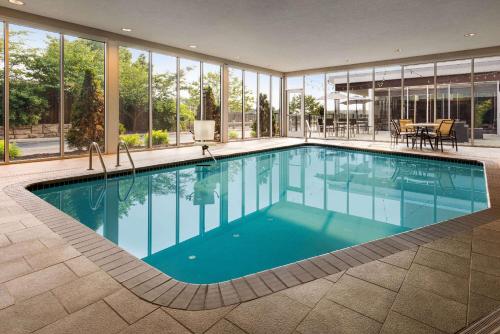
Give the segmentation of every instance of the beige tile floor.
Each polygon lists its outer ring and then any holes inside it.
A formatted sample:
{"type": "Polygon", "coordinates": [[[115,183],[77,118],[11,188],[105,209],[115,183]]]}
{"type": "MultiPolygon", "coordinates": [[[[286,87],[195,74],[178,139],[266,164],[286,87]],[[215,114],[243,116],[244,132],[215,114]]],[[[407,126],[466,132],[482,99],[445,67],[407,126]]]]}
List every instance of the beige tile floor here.
{"type": "MultiPolygon", "coordinates": [[[[500,306],[500,219],[465,233],[442,239],[320,279],[241,304],[205,311],[184,311],[160,307],[140,299],[117,282],[19,205],[2,190],[0,194],[0,333],[272,333],[453,333],[490,311],[500,306]]],[[[86,173],[87,159],[79,158],[16,165],[0,166],[0,189],[11,184],[43,176],[48,177],[64,174],[86,173]]],[[[143,166],[201,157],[201,148],[188,148],[132,153],[137,166],[143,166]]],[[[304,141],[292,139],[273,139],[220,145],[211,149],[215,155],[296,144],[304,141]]],[[[474,148],[461,148],[458,154],[448,149],[443,155],[486,160],[493,166],[489,181],[495,183],[496,169],[500,164],[500,149],[474,148]]],[[[383,150],[407,150],[405,146],[395,148],[383,143],[330,141],[326,143],[383,150]]],[[[106,164],[111,167],[116,156],[105,156],[106,164]]]]}

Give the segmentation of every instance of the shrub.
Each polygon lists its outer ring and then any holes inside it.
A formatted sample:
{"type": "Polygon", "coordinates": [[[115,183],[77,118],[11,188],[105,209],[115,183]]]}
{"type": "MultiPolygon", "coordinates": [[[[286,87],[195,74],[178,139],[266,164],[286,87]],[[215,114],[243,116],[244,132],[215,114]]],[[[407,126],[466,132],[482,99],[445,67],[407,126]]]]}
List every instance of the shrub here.
{"type": "Polygon", "coordinates": [[[483,126],[484,118],[485,120],[487,112],[493,109],[493,103],[491,99],[489,99],[481,102],[477,104],[475,110],[474,127],[479,128],[483,126]]]}
{"type": "Polygon", "coordinates": [[[105,131],[104,126],[104,96],[99,90],[99,85],[92,70],[86,69],[84,75],[84,79],[79,94],[75,96],[75,100],[72,106],[71,122],[71,126],[66,137],[68,143],[71,148],[76,148],[80,151],[87,147],[92,142],[96,142],[103,146],[104,142],[104,135],[105,131]]]}
{"type": "Polygon", "coordinates": [[[120,135],[120,140],[121,140],[126,143],[128,147],[136,147],[141,145],[141,139],[139,134],[122,134],[124,135],[120,135]]]}
{"type": "Polygon", "coordinates": [[[252,130],[251,129],[250,136],[253,138],[257,137],[256,131],[252,130]]]}
{"type": "Polygon", "coordinates": [[[237,131],[233,130],[229,131],[229,135],[228,133],[229,139],[235,140],[233,139],[238,139],[239,135],[237,131]]]}
{"type": "Polygon", "coordinates": [[[126,127],[125,126],[123,123],[119,123],[119,133],[120,135],[124,135],[126,131],[126,127]]]}
{"type": "MultiPolygon", "coordinates": [[[[9,158],[11,159],[19,157],[21,155],[21,151],[19,147],[14,142],[10,142],[12,143],[9,143],[9,158]]],[[[4,140],[0,140],[0,159],[3,159],[4,157],[4,140]]]]}
{"type": "MultiPolygon", "coordinates": [[[[156,146],[159,145],[167,145],[169,142],[169,135],[167,131],[165,130],[153,130],[152,133],[152,145],[156,146]]],[[[149,142],[149,136],[147,133],[144,139],[144,144],[147,146],[149,142]]]]}

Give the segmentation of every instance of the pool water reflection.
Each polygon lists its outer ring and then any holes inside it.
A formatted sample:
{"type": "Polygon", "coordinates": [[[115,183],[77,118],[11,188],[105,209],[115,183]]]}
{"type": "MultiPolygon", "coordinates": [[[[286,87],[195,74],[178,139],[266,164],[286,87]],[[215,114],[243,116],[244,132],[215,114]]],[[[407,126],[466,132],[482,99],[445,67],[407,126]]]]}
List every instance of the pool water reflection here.
{"type": "Polygon", "coordinates": [[[211,166],[185,166],[154,171],[102,181],[83,182],[35,191],[39,196],[136,256],[178,280],[191,283],[209,283],[220,282],[409,230],[484,209],[488,206],[484,174],[482,166],[311,146],[224,159],[211,166]]]}

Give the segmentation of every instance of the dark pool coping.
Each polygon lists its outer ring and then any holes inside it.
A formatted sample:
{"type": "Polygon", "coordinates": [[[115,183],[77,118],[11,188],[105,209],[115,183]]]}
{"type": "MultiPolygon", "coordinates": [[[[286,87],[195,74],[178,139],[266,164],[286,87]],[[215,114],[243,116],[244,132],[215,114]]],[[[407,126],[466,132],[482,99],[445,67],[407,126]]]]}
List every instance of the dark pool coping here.
{"type": "MultiPolygon", "coordinates": [[[[70,176],[65,172],[60,172],[66,175],[21,182],[3,188],[7,194],[71,245],[125,287],[141,298],[162,306],[185,310],[207,310],[240,303],[251,300],[339,272],[366,263],[443,238],[470,231],[474,228],[500,218],[500,207],[489,196],[490,208],[453,219],[366,243],[350,247],[224,282],[209,284],[190,284],[172,278],[137,258],[68,215],[49,204],[28,190],[43,184],[51,186],[103,177],[97,174],[89,176],[80,172],[70,176]]],[[[360,149],[334,145],[310,143],[283,146],[278,148],[255,150],[243,153],[237,153],[218,156],[219,159],[304,146],[321,146],[346,150],[395,155],[434,160],[449,161],[484,166],[488,193],[495,194],[494,190],[500,191],[500,181],[487,180],[490,173],[500,176],[500,170],[492,171],[495,165],[471,159],[453,158],[401,152],[389,152],[373,149],[360,149]]],[[[147,166],[139,169],[145,171],[191,164],[210,159],[187,159],[177,162],[147,166]]],[[[130,171],[113,173],[115,177],[131,172],[130,171]]]]}

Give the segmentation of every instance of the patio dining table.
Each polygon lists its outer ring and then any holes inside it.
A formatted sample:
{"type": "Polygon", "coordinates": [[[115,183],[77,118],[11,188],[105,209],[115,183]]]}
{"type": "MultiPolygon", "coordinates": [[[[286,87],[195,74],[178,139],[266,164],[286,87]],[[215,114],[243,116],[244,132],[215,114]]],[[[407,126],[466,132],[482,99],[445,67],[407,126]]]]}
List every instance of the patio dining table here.
{"type": "MultiPolygon", "coordinates": [[[[425,131],[425,134],[428,134],[430,128],[434,129],[438,128],[440,124],[436,123],[409,123],[404,126],[408,127],[412,127],[415,128],[415,132],[416,138],[420,137],[420,149],[422,150],[423,137],[425,131]]],[[[429,142],[432,150],[434,150],[434,148],[432,142],[428,136],[429,142]]]]}

